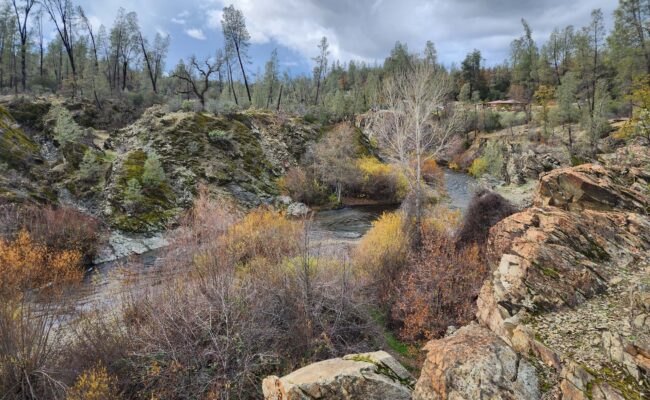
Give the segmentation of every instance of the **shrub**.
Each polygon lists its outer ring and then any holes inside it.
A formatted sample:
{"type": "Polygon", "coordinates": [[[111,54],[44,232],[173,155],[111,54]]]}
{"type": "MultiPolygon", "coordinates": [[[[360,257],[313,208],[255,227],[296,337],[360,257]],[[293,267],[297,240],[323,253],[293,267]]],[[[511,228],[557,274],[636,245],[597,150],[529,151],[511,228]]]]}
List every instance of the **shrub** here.
{"type": "Polygon", "coordinates": [[[97,183],[101,177],[102,171],[102,166],[101,162],[97,158],[96,154],[93,150],[89,149],[84,153],[83,159],[79,165],[79,174],[82,179],[88,182],[97,183]]]}
{"type": "Polygon", "coordinates": [[[0,225],[3,229],[0,233],[8,239],[14,238],[22,231],[27,232],[33,242],[45,246],[51,251],[77,251],[81,253],[85,262],[89,262],[96,253],[101,236],[101,229],[99,220],[68,207],[36,206],[9,206],[3,208],[0,214],[0,225]]]}
{"type": "Polygon", "coordinates": [[[53,107],[50,113],[53,113],[55,120],[53,131],[55,139],[62,145],[77,142],[84,134],[84,130],[76,123],[67,109],[61,106],[53,107]]]}
{"type": "Polygon", "coordinates": [[[385,305],[389,309],[392,302],[391,285],[396,276],[404,265],[410,242],[405,231],[403,216],[401,213],[385,213],[380,218],[373,222],[372,227],[354,250],[353,257],[355,269],[365,284],[376,289],[379,304],[385,305]]]}
{"type": "Polygon", "coordinates": [[[231,134],[229,132],[221,130],[213,130],[209,132],[208,133],[208,138],[213,141],[225,140],[229,140],[231,138],[231,134]]]}
{"type": "Polygon", "coordinates": [[[298,167],[290,167],[285,176],[279,179],[278,184],[280,191],[290,196],[293,200],[306,203],[311,205],[316,204],[322,204],[328,201],[328,187],[315,178],[314,174],[309,169],[298,167]]]}
{"type": "Polygon", "coordinates": [[[100,365],[82,373],[78,378],[74,386],[68,390],[67,396],[67,400],[119,400],[120,398],[116,392],[116,380],[114,376],[109,375],[105,367],[100,365]]]}
{"type": "Polygon", "coordinates": [[[494,111],[490,109],[485,109],[482,116],[483,118],[483,127],[485,131],[490,132],[503,128],[500,122],[500,118],[499,113],[494,111]]]}
{"type": "Polygon", "coordinates": [[[181,104],[181,107],[182,111],[189,112],[194,111],[195,105],[193,100],[183,100],[181,104]]]}
{"type": "Polygon", "coordinates": [[[488,141],[481,157],[474,160],[471,167],[468,169],[470,174],[476,177],[480,177],[485,174],[488,173],[495,177],[499,177],[501,176],[504,163],[503,156],[498,142],[493,140],[494,141],[488,141]]]}
{"type": "Polygon", "coordinates": [[[480,177],[486,173],[489,168],[488,160],[482,157],[474,159],[474,160],[468,170],[469,174],[475,177],[480,177]]]}
{"type": "Polygon", "coordinates": [[[132,178],[127,181],[127,186],[124,192],[124,205],[128,210],[132,212],[136,212],[144,200],[144,197],[142,193],[142,186],[137,178],[132,178]]]}
{"type": "Polygon", "coordinates": [[[291,257],[297,254],[305,233],[303,222],[286,219],[281,213],[264,209],[258,209],[249,213],[239,222],[230,226],[224,240],[229,252],[237,264],[245,264],[256,258],[263,258],[270,262],[279,262],[286,257],[291,257]]]}
{"type": "Polygon", "coordinates": [[[14,241],[0,240],[0,288],[2,292],[18,290],[24,290],[49,284],[60,284],[78,280],[83,275],[80,267],[82,255],[79,251],[65,250],[59,251],[51,249],[44,245],[35,243],[26,231],[21,231],[14,241]]]}
{"type": "Polygon", "coordinates": [[[432,230],[424,230],[421,248],[410,252],[407,264],[395,280],[396,301],[392,308],[392,319],[401,325],[400,336],[406,340],[420,340],[440,337],[450,325],[461,326],[473,320],[476,310],[475,302],[484,280],[489,275],[489,270],[481,257],[477,246],[470,246],[459,251],[455,249],[453,239],[448,235],[432,230]]]}
{"type": "Polygon", "coordinates": [[[49,367],[58,359],[60,346],[64,335],[52,332],[56,326],[60,326],[59,312],[66,309],[65,289],[71,284],[78,282],[84,274],[79,267],[81,262],[81,253],[77,251],[56,251],[33,241],[27,232],[21,231],[14,240],[0,239],[0,393],[18,399],[57,398],[61,390],[60,385],[50,374],[49,367]]]}
{"type": "Polygon", "coordinates": [[[439,167],[434,159],[428,159],[422,163],[421,171],[424,180],[429,184],[433,185],[437,187],[444,187],[444,172],[439,167]]]}
{"type": "Polygon", "coordinates": [[[469,205],[460,228],[456,235],[456,245],[458,249],[476,244],[482,247],[487,240],[490,228],[504,218],[516,212],[515,207],[507,200],[499,194],[485,190],[479,190],[474,195],[469,205]]]}
{"type": "Polygon", "coordinates": [[[408,184],[404,176],[396,170],[394,166],[380,162],[377,158],[370,156],[366,156],[357,160],[357,166],[360,172],[360,181],[357,187],[352,189],[363,195],[375,200],[385,200],[393,202],[400,202],[405,196],[408,190],[408,184]]]}
{"type": "Polygon", "coordinates": [[[259,210],[237,222],[227,204],[210,197],[205,189],[201,189],[193,210],[181,221],[181,226],[170,239],[172,243],[163,260],[162,270],[186,268],[176,279],[167,279],[154,291],[144,294],[140,291],[126,296],[126,313],[115,322],[113,317],[99,313],[92,319],[84,322],[67,354],[72,354],[73,367],[89,368],[88,360],[100,359],[109,374],[114,375],[120,387],[115,390],[127,398],[261,398],[259,381],[269,374],[282,375],[305,363],[354,352],[369,351],[373,346],[373,334],[364,305],[354,295],[357,288],[347,265],[311,257],[308,242],[291,237],[296,229],[302,231],[302,224],[281,219],[277,213],[259,210]],[[246,262],[247,268],[238,268],[242,261],[228,255],[233,244],[239,253],[239,245],[248,248],[255,243],[246,262]],[[292,256],[278,257],[273,247],[285,242],[293,248],[281,251],[292,256]]]}
{"type": "Polygon", "coordinates": [[[148,154],[147,159],[144,164],[142,178],[142,182],[146,188],[150,188],[153,189],[158,187],[166,181],[166,176],[159,157],[156,153],[152,152],[148,154]]]}

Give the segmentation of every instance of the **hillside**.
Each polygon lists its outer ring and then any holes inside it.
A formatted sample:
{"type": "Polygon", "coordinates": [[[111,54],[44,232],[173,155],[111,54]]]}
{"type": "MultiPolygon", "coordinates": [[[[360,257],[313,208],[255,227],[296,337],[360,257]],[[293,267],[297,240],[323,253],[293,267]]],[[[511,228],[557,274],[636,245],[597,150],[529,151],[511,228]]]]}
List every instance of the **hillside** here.
{"type": "Polygon", "coordinates": [[[162,230],[191,205],[199,185],[207,184],[211,190],[232,197],[237,204],[247,208],[274,203],[279,193],[276,180],[301,157],[308,145],[320,137],[320,127],[298,118],[253,110],[241,113],[217,116],[204,112],[168,112],[164,106],[151,107],[132,123],[110,131],[81,126],[78,121],[85,122],[84,105],[53,99],[42,99],[34,102],[14,101],[3,105],[1,119],[3,133],[0,157],[6,172],[0,185],[0,202],[47,202],[72,206],[98,217],[111,228],[130,233],[154,233],[162,230]],[[157,182],[148,186],[143,177],[148,159],[157,159],[156,163],[162,170],[157,182]],[[142,197],[129,198],[129,185],[140,185],[142,197]]]}

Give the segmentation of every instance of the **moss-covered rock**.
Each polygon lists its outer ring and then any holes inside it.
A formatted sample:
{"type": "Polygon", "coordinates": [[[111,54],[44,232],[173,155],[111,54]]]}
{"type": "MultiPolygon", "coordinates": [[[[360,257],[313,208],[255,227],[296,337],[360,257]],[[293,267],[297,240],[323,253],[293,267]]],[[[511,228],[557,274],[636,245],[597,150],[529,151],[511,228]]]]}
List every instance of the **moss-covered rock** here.
{"type": "Polygon", "coordinates": [[[0,106],[0,162],[6,163],[11,168],[23,170],[29,170],[36,163],[42,162],[39,152],[39,147],[19,126],[8,111],[4,108],[0,106]]]}

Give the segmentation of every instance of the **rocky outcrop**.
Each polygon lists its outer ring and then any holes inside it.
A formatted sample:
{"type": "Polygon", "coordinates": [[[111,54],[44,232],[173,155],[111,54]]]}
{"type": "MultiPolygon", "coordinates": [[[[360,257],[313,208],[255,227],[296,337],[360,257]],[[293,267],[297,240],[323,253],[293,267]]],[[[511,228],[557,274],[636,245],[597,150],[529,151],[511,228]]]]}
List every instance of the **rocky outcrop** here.
{"type": "MultiPolygon", "coordinates": [[[[479,323],[456,330],[450,329],[447,337],[429,342],[425,347],[427,355],[412,397],[419,400],[488,398],[501,399],[615,400],[650,398],[650,217],[648,213],[650,163],[634,161],[625,165],[624,160],[631,158],[630,149],[619,149],[616,155],[602,156],[603,165],[589,164],[571,168],[561,168],[542,175],[531,207],[504,219],[490,229],[486,254],[494,273],[483,285],[477,303],[479,323]]],[[[281,379],[275,378],[265,381],[265,393],[305,393],[290,380],[293,374],[281,379]]],[[[333,378],[347,371],[344,365],[331,364],[338,371],[328,368],[328,389],[340,394],[347,381],[333,378]]],[[[635,160],[650,160],[650,147],[635,146],[635,160]]],[[[306,368],[314,372],[319,366],[315,364],[306,368]]],[[[314,379],[300,379],[301,384],[314,379]]],[[[341,398],[373,398],[354,396],[341,398]]]]}
{"type": "Polygon", "coordinates": [[[619,175],[598,165],[586,164],[578,167],[557,169],[547,174],[541,179],[535,205],[540,206],[552,206],[571,211],[589,210],[606,211],[629,211],[642,214],[650,212],[650,204],[647,197],[641,192],[628,188],[619,175]]]}
{"type": "Polygon", "coordinates": [[[520,185],[525,183],[528,179],[537,179],[543,173],[560,167],[567,162],[559,159],[554,154],[544,153],[537,153],[530,149],[523,152],[516,152],[516,146],[508,146],[505,153],[509,155],[506,164],[506,169],[507,177],[510,182],[520,185]]]}
{"type": "Polygon", "coordinates": [[[7,109],[0,107],[0,202],[33,201],[66,204],[98,217],[113,229],[129,233],[151,236],[172,224],[177,216],[190,206],[199,184],[206,184],[212,192],[233,198],[236,203],[245,207],[273,204],[278,193],[277,179],[302,156],[309,144],[321,137],[319,127],[296,116],[287,116],[256,110],[226,115],[190,112],[169,112],[166,106],[157,105],[126,119],[126,124],[96,124],[86,103],[71,104],[60,98],[53,97],[7,103],[7,109]],[[164,170],[164,182],[147,188],[143,180],[145,163],[152,157],[157,157],[164,170]],[[69,124],[64,129],[76,131],[74,140],[61,144],[56,133],[62,123],[69,124]],[[85,154],[91,154],[94,163],[82,165],[85,154]],[[92,176],[86,173],[88,168],[94,169],[92,176]]]}
{"type": "MultiPolygon", "coordinates": [[[[559,390],[565,399],[598,398],[612,399],[639,396],[648,392],[648,339],[650,332],[646,326],[645,292],[650,274],[650,218],[648,214],[649,199],[647,194],[630,186],[630,181],[639,182],[647,166],[631,167],[588,164],[576,167],[554,170],[541,177],[533,207],[505,219],[491,229],[488,247],[488,257],[494,268],[493,276],[483,287],[479,295],[477,319],[523,355],[530,355],[559,374],[559,390]]],[[[637,148],[641,160],[649,156],[649,148],[637,148]]]]}
{"type": "Polygon", "coordinates": [[[281,378],[274,376],[267,377],[262,383],[264,398],[268,400],[308,400],[312,399],[331,400],[344,400],[351,399],[378,400],[388,399],[395,400],[405,400],[410,399],[414,381],[410,374],[392,357],[383,350],[378,352],[348,355],[344,357],[326,360],[309,365],[281,378]]]}
{"type": "Polygon", "coordinates": [[[464,399],[509,399],[534,400],[540,398],[539,385],[535,369],[505,342],[487,328],[474,324],[460,329],[444,339],[430,341],[424,348],[428,353],[413,395],[413,400],[464,399]]]}

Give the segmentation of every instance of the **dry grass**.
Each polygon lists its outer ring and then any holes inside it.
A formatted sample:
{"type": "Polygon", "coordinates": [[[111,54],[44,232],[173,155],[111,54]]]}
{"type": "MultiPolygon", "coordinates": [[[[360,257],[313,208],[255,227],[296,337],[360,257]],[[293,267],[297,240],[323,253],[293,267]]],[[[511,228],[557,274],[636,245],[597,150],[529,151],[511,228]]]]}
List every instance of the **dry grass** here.
{"type": "Polygon", "coordinates": [[[164,268],[183,268],[184,273],[175,280],[167,281],[156,289],[127,296],[124,310],[115,317],[99,313],[88,316],[74,326],[74,340],[60,369],[69,371],[64,380],[71,386],[100,362],[115,380],[119,393],[126,398],[190,399],[201,398],[227,399],[260,398],[260,379],[269,374],[284,374],[311,361],[373,348],[372,333],[365,307],[354,294],[358,289],[347,264],[310,257],[304,226],[301,222],[287,220],[281,215],[268,210],[257,210],[242,218],[233,216],[228,204],[211,198],[205,192],[198,196],[194,209],[183,222],[170,248],[164,255],[164,268]]]}

